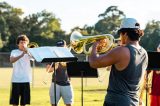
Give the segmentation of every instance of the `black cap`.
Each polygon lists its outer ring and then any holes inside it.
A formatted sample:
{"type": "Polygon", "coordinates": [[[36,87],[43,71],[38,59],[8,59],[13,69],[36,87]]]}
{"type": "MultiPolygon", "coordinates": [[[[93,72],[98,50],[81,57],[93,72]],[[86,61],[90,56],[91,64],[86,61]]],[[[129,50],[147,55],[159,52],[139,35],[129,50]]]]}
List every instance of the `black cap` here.
{"type": "Polygon", "coordinates": [[[63,46],[67,43],[66,42],[65,40],[61,40],[57,41],[56,45],[59,46],[63,46]]]}

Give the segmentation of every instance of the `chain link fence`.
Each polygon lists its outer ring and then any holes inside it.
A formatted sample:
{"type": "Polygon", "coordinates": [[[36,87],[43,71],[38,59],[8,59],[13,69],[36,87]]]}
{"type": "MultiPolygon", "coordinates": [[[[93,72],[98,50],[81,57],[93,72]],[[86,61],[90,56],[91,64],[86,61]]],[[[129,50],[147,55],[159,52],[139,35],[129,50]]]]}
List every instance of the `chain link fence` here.
{"type": "MultiPolygon", "coordinates": [[[[10,52],[0,52],[0,65],[1,69],[3,67],[12,67],[12,65],[9,60],[10,54],[10,52]]],[[[86,59],[86,58],[85,54],[72,54],[79,59],[77,60],[80,61],[85,61],[86,59]]],[[[35,67],[42,67],[46,64],[42,63],[35,62],[35,67]]]]}

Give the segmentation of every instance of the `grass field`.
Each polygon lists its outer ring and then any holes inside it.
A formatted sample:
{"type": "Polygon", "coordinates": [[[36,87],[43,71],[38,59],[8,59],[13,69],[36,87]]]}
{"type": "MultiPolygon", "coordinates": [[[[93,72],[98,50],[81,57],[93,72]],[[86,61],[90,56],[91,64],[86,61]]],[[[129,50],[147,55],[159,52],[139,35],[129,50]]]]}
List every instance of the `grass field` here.
{"type": "MultiPolygon", "coordinates": [[[[84,88],[82,89],[84,90],[83,95],[83,102],[84,106],[102,106],[106,92],[106,90],[108,82],[108,76],[109,72],[104,71],[106,72],[101,71],[100,76],[102,77],[96,78],[84,78],[83,81],[84,88]]],[[[49,99],[49,88],[51,81],[51,74],[46,74],[45,69],[43,68],[34,68],[33,75],[33,79],[34,79],[31,85],[31,106],[50,106],[49,99]],[[46,81],[47,83],[48,84],[44,84],[43,81],[46,81]]],[[[9,106],[10,84],[11,80],[11,78],[12,68],[0,68],[0,106],[9,106]]],[[[81,106],[81,78],[71,78],[71,82],[73,87],[74,93],[74,106],[81,106]]],[[[65,106],[63,103],[62,99],[59,104],[59,106],[65,106]]]]}
{"type": "MultiPolygon", "coordinates": [[[[84,84],[83,91],[83,106],[103,106],[104,96],[105,98],[106,93],[106,89],[108,84],[108,80],[109,72],[104,69],[100,69],[100,71],[98,71],[100,75],[100,77],[98,78],[83,78],[83,86],[84,84]]],[[[49,97],[49,89],[51,81],[51,73],[47,75],[44,68],[34,68],[33,73],[33,81],[31,84],[31,105],[29,106],[50,106],[49,97]],[[43,82],[44,80],[46,83],[45,85],[43,82]]],[[[0,106],[9,106],[10,87],[11,80],[12,68],[0,68],[0,106]]],[[[71,78],[71,82],[73,87],[74,93],[74,106],[82,106],[81,97],[81,78],[71,78]]],[[[62,100],[61,100],[59,104],[59,106],[65,106],[62,100]]],[[[143,99],[143,100],[145,104],[145,91],[143,99]]]]}

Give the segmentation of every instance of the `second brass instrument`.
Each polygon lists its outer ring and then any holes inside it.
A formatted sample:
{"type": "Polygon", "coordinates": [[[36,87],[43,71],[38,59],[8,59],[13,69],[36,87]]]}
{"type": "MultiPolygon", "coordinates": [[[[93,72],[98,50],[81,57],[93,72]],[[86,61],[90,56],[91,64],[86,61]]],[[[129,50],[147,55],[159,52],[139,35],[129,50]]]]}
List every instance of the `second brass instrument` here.
{"type": "Polygon", "coordinates": [[[37,43],[35,42],[30,42],[27,46],[27,48],[35,48],[39,47],[37,43]]]}

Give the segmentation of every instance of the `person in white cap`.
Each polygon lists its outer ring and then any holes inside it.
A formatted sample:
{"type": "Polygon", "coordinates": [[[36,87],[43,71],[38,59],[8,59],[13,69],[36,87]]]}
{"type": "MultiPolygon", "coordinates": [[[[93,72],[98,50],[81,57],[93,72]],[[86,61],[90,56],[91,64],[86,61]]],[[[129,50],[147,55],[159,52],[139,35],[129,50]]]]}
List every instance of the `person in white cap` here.
{"type": "Polygon", "coordinates": [[[104,106],[139,106],[139,94],[141,82],[144,81],[144,77],[146,72],[146,70],[148,63],[148,56],[146,50],[139,44],[140,38],[144,35],[143,30],[140,29],[140,25],[136,19],[132,18],[125,18],[122,22],[119,30],[118,33],[120,36],[122,45],[115,48],[111,50],[104,54],[97,54],[97,47],[99,46],[100,42],[100,41],[95,42],[93,45],[91,54],[89,57],[89,62],[91,67],[96,68],[106,67],[112,65],[112,66],[109,79],[109,84],[107,90],[107,94],[105,97],[104,106]]]}

